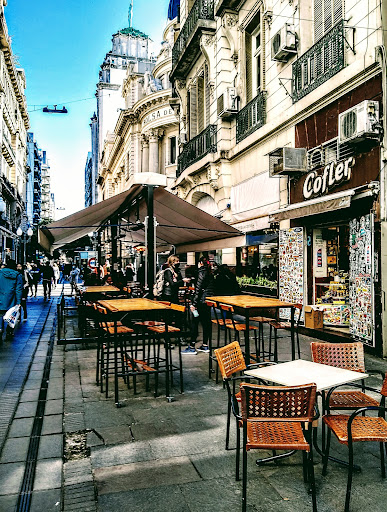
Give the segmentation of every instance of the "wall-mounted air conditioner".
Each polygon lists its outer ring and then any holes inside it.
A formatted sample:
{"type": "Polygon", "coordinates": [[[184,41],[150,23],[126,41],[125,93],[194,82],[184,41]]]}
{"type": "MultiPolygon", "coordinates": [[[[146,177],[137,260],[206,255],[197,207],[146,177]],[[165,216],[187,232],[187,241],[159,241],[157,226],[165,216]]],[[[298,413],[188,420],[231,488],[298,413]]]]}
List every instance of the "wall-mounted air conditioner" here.
{"type": "Polygon", "coordinates": [[[218,97],[217,102],[217,113],[218,117],[225,118],[235,115],[238,111],[238,100],[237,91],[235,87],[228,87],[223,93],[222,95],[218,97]]]}
{"type": "Polygon", "coordinates": [[[271,59],[275,61],[285,62],[293,55],[297,53],[297,38],[296,34],[294,30],[294,26],[286,23],[274,36],[271,40],[271,59]]]}
{"type": "Polygon", "coordinates": [[[307,167],[306,148],[299,148],[281,147],[269,153],[269,173],[271,177],[282,176],[286,175],[291,176],[307,172],[307,167]]]}
{"type": "Polygon", "coordinates": [[[379,115],[379,104],[377,101],[365,100],[364,101],[347,110],[339,115],[338,127],[339,137],[339,143],[347,143],[358,142],[365,139],[376,139],[380,136],[379,115]]]}

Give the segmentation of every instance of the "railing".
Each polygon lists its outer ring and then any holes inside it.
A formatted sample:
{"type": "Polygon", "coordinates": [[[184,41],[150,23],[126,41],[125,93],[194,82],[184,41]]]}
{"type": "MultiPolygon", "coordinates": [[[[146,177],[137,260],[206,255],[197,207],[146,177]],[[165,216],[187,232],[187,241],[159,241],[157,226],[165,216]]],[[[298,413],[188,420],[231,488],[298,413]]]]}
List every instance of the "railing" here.
{"type": "Polygon", "coordinates": [[[263,126],[265,124],[266,114],[266,107],[264,94],[261,92],[242,109],[238,112],[236,122],[236,142],[238,143],[256,130],[263,126]]]}
{"type": "Polygon", "coordinates": [[[178,61],[187,44],[187,42],[193,31],[198,20],[214,20],[214,0],[196,0],[189,13],[172,50],[172,69],[174,68],[178,61]]]}
{"type": "Polygon", "coordinates": [[[292,81],[293,89],[292,98],[294,103],[308,94],[344,68],[345,63],[344,52],[344,41],[345,37],[344,30],[344,20],[341,20],[312,47],[300,57],[297,61],[293,63],[292,72],[292,81]]]}
{"type": "Polygon", "coordinates": [[[209,153],[213,153],[217,151],[217,125],[209,125],[207,128],[187,143],[178,158],[177,177],[188,167],[209,153]]]}

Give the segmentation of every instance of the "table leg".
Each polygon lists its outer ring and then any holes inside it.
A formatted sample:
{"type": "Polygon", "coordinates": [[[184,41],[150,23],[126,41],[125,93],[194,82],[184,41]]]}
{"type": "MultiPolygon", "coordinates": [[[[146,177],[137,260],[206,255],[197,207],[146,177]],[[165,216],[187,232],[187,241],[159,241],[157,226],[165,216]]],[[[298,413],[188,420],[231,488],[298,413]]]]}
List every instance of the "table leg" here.
{"type": "Polygon", "coordinates": [[[246,325],[245,338],[245,359],[246,365],[250,365],[250,342],[249,319],[250,312],[247,309],[246,314],[245,321],[246,325]]]}
{"type": "Polygon", "coordinates": [[[114,384],[115,390],[114,388],[115,396],[115,403],[116,407],[119,407],[118,385],[118,354],[117,341],[117,337],[114,341],[114,384]]]}
{"type": "Polygon", "coordinates": [[[295,360],[295,332],[294,328],[295,318],[295,308],[293,307],[291,307],[291,352],[292,360],[295,360]]]}

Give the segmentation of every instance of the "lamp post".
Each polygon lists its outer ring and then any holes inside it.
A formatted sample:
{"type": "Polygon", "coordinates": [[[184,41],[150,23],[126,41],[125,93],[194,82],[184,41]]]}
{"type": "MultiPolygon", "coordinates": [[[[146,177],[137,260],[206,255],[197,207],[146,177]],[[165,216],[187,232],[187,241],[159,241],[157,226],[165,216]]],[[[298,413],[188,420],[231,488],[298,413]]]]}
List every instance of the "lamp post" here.
{"type": "Polygon", "coordinates": [[[21,253],[21,263],[24,264],[26,260],[26,246],[33,234],[33,230],[29,224],[28,222],[28,218],[24,215],[21,223],[16,232],[17,236],[19,237],[20,243],[23,247],[21,253]]]}

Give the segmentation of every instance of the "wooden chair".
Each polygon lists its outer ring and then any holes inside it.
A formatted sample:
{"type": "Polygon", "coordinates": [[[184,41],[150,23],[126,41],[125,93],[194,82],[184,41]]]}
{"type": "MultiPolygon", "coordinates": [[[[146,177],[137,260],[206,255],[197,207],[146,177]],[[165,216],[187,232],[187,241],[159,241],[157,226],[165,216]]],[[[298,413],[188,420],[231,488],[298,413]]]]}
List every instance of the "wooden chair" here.
{"type": "Polygon", "coordinates": [[[330,449],[331,433],[333,432],[340,443],[348,446],[349,460],[348,477],[345,504],[345,512],[349,512],[354,465],[353,443],[358,442],[363,442],[372,441],[380,443],[381,468],[382,478],[386,478],[385,461],[385,456],[384,452],[387,447],[387,423],[385,419],[386,408],[385,407],[385,401],[387,394],[387,374],[386,374],[380,391],[367,387],[364,388],[370,391],[377,392],[381,395],[381,399],[377,406],[370,406],[360,407],[350,415],[338,414],[333,415],[329,414],[330,403],[333,395],[336,393],[335,388],[329,391],[326,398],[326,407],[329,413],[323,416],[323,422],[328,428],[327,442],[324,457],[323,475],[326,475],[330,449]],[[362,416],[358,416],[364,414],[368,411],[378,411],[378,417],[362,416]]]}
{"type": "Polygon", "coordinates": [[[247,452],[252,449],[275,450],[295,450],[303,452],[303,467],[304,481],[309,483],[312,496],[313,512],[317,512],[317,505],[313,463],[312,436],[312,426],[316,396],[316,384],[311,384],[302,386],[282,387],[272,387],[249,384],[241,384],[241,414],[240,419],[243,425],[243,465],[242,512],[247,512],[247,452]]]}
{"type": "MultiPolygon", "coordinates": [[[[233,306],[224,304],[219,304],[221,310],[225,312],[226,315],[225,320],[225,326],[226,330],[230,333],[230,342],[231,340],[231,332],[235,332],[233,333],[240,344],[240,332],[246,332],[247,324],[235,321],[234,316],[234,310],[233,306]]],[[[257,333],[259,329],[259,327],[255,325],[249,325],[249,333],[254,333],[255,354],[249,354],[252,358],[258,361],[260,357],[257,333]]]]}
{"type": "MultiPolygon", "coordinates": [[[[269,348],[267,353],[269,358],[273,357],[275,362],[278,362],[278,339],[281,338],[290,337],[290,332],[288,335],[278,336],[278,330],[289,330],[291,327],[291,323],[277,320],[273,320],[269,322],[270,329],[269,340],[269,348]],[[272,353],[272,348],[273,332],[274,334],[274,350],[272,353]]],[[[296,321],[295,330],[296,339],[298,356],[300,358],[299,326],[302,316],[303,304],[296,304],[295,307],[298,311],[298,316],[296,321]]]]}

